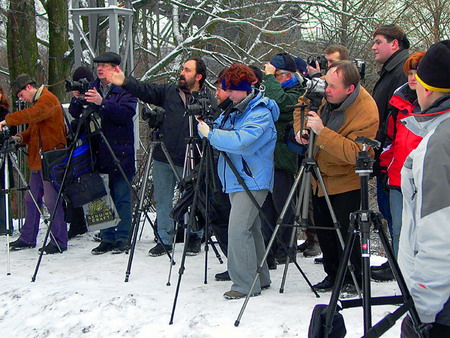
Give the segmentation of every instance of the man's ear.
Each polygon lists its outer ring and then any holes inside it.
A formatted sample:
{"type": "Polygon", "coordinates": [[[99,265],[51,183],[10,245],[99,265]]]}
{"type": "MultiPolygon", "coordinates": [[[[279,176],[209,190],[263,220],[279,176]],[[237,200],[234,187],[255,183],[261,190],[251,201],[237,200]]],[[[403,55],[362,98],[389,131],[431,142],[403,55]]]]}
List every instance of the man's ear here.
{"type": "Polygon", "coordinates": [[[347,94],[349,95],[354,92],[355,88],[356,88],[355,85],[351,84],[347,89],[347,94]]]}

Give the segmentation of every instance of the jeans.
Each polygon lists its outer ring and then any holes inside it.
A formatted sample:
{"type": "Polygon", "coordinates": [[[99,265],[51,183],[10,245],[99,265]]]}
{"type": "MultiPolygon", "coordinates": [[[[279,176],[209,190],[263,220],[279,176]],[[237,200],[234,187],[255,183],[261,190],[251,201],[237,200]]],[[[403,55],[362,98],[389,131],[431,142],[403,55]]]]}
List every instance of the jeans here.
{"type": "Polygon", "coordinates": [[[380,213],[381,213],[388,223],[388,227],[392,238],[393,231],[392,226],[392,220],[390,207],[389,202],[389,194],[384,191],[381,180],[378,176],[376,180],[377,184],[377,200],[380,213]]]}
{"type": "MultiPolygon", "coordinates": [[[[127,182],[121,175],[115,175],[113,176],[109,175],[109,187],[111,196],[121,220],[115,227],[104,229],[100,231],[102,241],[107,243],[128,242],[131,228],[132,218],[132,196],[131,191],[127,182]]],[[[127,179],[131,182],[132,176],[127,179]]]]}
{"type": "Polygon", "coordinates": [[[402,224],[402,219],[403,199],[402,192],[398,190],[394,189],[390,189],[389,196],[390,206],[392,218],[392,240],[393,248],[396,258],[398,255],[399,244],[399,240],[402,224]]]}
{"type": "MultiPolygon", "coordinates": [[[[49,212],[52,213],[54,209],[58,192],[53,184],[42,179],[42,170],[32,171],[31,170],[29,182],[30,190],[26,193],[25,198],[26,217],[25,222],[20,231],[21,233],[20,239],[25,243],[35,245],[39,229],[39,225],[41,216],[39,211],[33,201],[30,195],[30,191],[33,195],[34,196],[39,207],[42,206],[43,201],[43,197],[49,212]]],[[[68,239],[67,234],[67,225],[64,219],[64,215],[61,198],[56,208],[56,212],[51,230],[60,247],[67,248],[67,243],[68,239]]],[[[51,238],[51,242],[53,242],[53,238],[51,238]]]]}
{"type": "MultiPolygon", "coordinates": [[[[153,178],[154,196],[157,217],[158,233],[164,245],[172,245],[175,232],[174,224],[174,220],[170,217],[170,213],[173,207],[173,201],[174,191],[176,184],[176,177],[169,163],[153,160],[153,169],[152,174],[153,178]]],[[[178,166],[174,166],[180,178],[182,175],[183,168],[178,166]]],[[[201,238],[203,234],[203,230],[199,232],[191,232],[191,234],[196,235],[201,238]]]]}

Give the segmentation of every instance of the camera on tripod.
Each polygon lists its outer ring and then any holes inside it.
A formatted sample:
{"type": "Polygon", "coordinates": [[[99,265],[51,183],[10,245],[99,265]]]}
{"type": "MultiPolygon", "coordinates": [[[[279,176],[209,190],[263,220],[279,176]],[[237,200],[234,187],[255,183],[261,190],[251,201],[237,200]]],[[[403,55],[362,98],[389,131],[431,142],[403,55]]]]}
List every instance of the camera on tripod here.
{"type": "Polygon", "coordinates": [[[164,121],[165,117],[165,111],[162,107],[154,106],[154,108],[153,109],[150,105],[146,104],[142,109],[141,112],[141,116],[142,120],[147,121],[150,128],[156,129],[157,128],[161,127],[164,121]]]}
{"type": "Polygon", "coordinates": [[[192,116],[199,116],[199,118],[209,124],[212,124],[213,120],[214,109],[211,104],[210,98],[205,90],[199,91],[193,91],[188,103],[186,111],[186,114],[192,116]]]}
{"type": "Polygon", "coordinates": [[[17,149],[16,145],[16,141],[11,137],[10,129],[6,126],[0,130],[0,148],[2,152],[2,153],[6,153],[13,152],[17,149]]]}
{"type": "Polygon", "coordinates": [[[312,56],[308,56],[307,59],[307,63],[312,67],[316,68],[316,61],[319,65],[320,70],[327,70],[328,65],[328,61],[325,56],[321,55],[316,57],[312,56]]]}
{"type": "Polygon", "coordinates": [[[90,88],[91,90],[90,82],[85,78],[81,78],[81,79],[77,81],[73,81],[65,80],[65,84],[66,92],[76,91],[80,92],[81,95],[85,94],[90,88]]]}

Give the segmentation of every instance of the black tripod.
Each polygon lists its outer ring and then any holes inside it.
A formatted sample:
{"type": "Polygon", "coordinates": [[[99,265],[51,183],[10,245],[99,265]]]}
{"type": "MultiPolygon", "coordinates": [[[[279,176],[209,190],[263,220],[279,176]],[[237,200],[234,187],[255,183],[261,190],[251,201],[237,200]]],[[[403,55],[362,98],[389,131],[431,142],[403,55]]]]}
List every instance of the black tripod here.
{"type": "Polygon", "coordinates": [[[328,337],[332,329],[332,321],[336,311],[339,293],[343,283],[351,251],[358,233],[360,233],[361,239],[363,294],[362,299],[350,300],[341,300],[342,309],[362,306],[364,314],[364,337],[378,337],[391,328],[400,317],[408,311],[417,332],[422,336],[421,330],[422,326],[414,304],[391,247],[382,226],[382,215],[369,209],[369,199],[368,182],[369,176],[372,171],[372,159],[366,150],[368,145],[375,149],[380,146],[379,142],[362,137],[357,137],[356,142],[363,144],[363,149],[358,154],[355,171],[359,174],[361,182],[361,210],[350,214],[350,226],[353,230],[348,237],[342,259],[338,271],[334,287],[326,313],[326,319],[324,325],[324,336],[328,337]],[[401,292],[402,296],[378,297],[371,297],[370,284],[370,229],[372,225],[379,236],[386,253],[388,260],[401,292]],[[376,325],[372,326],[371,305],[391,305],[403,303],[399,308],[379,321],[376,325]]]}
{"type": "MultiPolygon", "coordinates": [[[[173,162],[164,143],[161,138],[159,128],[155,128],[151,133],[150,142],[148,150],[148,155],[142,177],[142,182],[140,186],[140,195],[138,199],[138,204],[135,210],[133,219],[131,235],[131,242],[130,253],[125,278],[125,282],[128,282],[131,271],[131,267],[134,256],[135,249],[141,218],[143,213],[153,229],[159,243],[162,243],[161,237],[159,236],[158,231],[155,230],[155,226],[148,215],[144,207],[144,203],[146,200],[147,187],[150,173],[150,169],[153,161],[153,156],[156,146],[160,146],[176,178],[177,182],[179,182],[180,178],[173,162]]],[[[173,261],[172,257],[163,244],[164,251],[168,256],[172,263],[173,261]]]]}
{"type": "MultiPolygon", "coordinates": [[[[1,133],[3,140],[0,149],[0,168],[3,167],[4,177],[4,186],[3,193],[5,197],[4,201],[5,203],[5,213],[7,241],[7,275],[10,275],[10,199],[11,188],[10,183],[10,163],[16,171],[22,183],[25,187],[24,190],[28,190],[31,198],[41,216],[42,216],[42,212],[35,198],[32,193],[29,185],[26,181],[24,176],[18,166],[15,152],[18,148],[14,140],[10,136],[8,127],[4,127],[1,133]]],[[[48,226],[48,220],[44,218],[44,223],[48,226]]],[[[49,234],[55,239],[52,233],[49,234]]]]}
{"type": "MultiPolygon", "coordinates": [[[[287,199],[283,208],[278,218],[275,228],[267,246],[263,262],[265,261],[273,244],[281,226],[292,227],[292,230],[289,247],[284,249],[288,254],[285,265],[282,281],[280,288],[280,293],[283,293],[288,270],[289,262],[293,261],[308,285],[317,298],[320,297],[305,274],[296,261],[296,227],[305,228],[306,227],[331,231],[335,230],[342,248],[344,248],[344,242],[340,228],[339,222],[337,220],[317,163],[313,157],[314,133],[310,133],[307,154],[306,158],[303,160],[287,199]],[[311,189],[311,175],[314,174],[319,183],[324,195],[333,222],[334,228],[313,226],[309,226],[308,213],[309,215],[309,204],[311,189]],[[300,225],[285,224],[284,219],[287,212],[293,202],[295,194],[300,183],[300,188],[298,194],[298,198],[296,214],[301,216],[300,225]]],[[[247,297],[235,322],[235,326],[238,326],[254,286],[259,276],[260,269],[258,269],[258,273],[255,278],[251,289],[247,297]]],[[[317,111],[319,106],[312,100],[313,103],[309,105],[298,105],[293,107],[301,108],[301,125],[304,126],[304,113],[305,107],[317,111]]],[[[349,263],[350,273],[357,289],[358,295],[360,292],[353,266],[349,263]]]]}
{"type": "MultiPolygon", "coordinates": [[[[91,104],[84,104],[75,135],[74,140],[69,148],[69,155],[58,193],[54,208],[50,215],[49,225],[43,243],[43,249],[47,242],[56,213],[58,205],[61,199],[63,192],[68,184],[67,179],[68,173],[70,169],[73,156],[79,137],[82,125],[87,127],[91,123],[93,124],[94,130],[89,136],[99,135],[106,146],[109,154],[111,155],[114,164],[127,184],[130,191],[135,198],[138,197],[136,192],[132,186],[121,166],[120,161],[115,154],[102,130],[99,122],[101,119],[96,110],[96,107],[91,104]]],[[[35,270],[32,279],[33,283],[36,279],[44,251],[45,250],[41,250],[35,270]]],[[[55,242],[61,254],[62,252],[61,248],[58,245],[57,240],[55,242]]]]}
{"type": "MultiPolygon", "coordinates": [[[[197,170],[197,175],[194,180],[193,195],[190,205],[189,215],[187,224],[188,228],[198,231],[200,230],[198,216],[202,216],[204,221],[204,230],[206,241],[205,249],[204,280],[204,284],[207,284],[207,275],[208,259],[209,245],[211,245],[219,262],[223,264],[220,254],[212,241],[210,234],[210,220],[211,206],[210,185],[212,185],[214,190],[216,186],[212,172],[214,163],[213,158],[213,151],[211,146],[206,138],[202,138],[201,158],[197,170]],[[205,188],[204,196],[200,196],[202,184],[205,188]]],[[[178,279],[171,316],[169,324],[173,324],[173,320],[177,302],[181,281],[185,268],[185,264],[187,249],[189,242],[189,237],[186,231],[185,240],[185,244],[180,265],[178,279]]],[[[178,215],[183,211],[177,211],[178,215]]]]}

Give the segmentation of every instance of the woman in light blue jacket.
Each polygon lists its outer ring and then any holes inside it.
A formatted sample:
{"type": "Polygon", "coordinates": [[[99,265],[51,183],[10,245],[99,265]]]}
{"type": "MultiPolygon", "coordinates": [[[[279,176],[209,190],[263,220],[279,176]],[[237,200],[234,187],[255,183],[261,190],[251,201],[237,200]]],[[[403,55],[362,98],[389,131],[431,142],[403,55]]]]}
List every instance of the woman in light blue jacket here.
{"type": "MultiPolygon", "coordinates": [[[[228,93],[233,104],[229,106],[215,122],[212,130],[204,121],[199,121],[198,129],[202,136],[207,137],[211,145],[217,149],[227,154],[237,171],[261,207],[269,190],[272,191],[274,167],[274,151],[276,139],[276,131],[274,123],[279,118],[279,108],[273,100],[266,98],[258,91],[252,87],[252,83],[256,82],[256,77],[250,67],[240,64],[232,64],[222,76],[222,86],[228,93]]],[[[229,194],[231,206],[228,235],[228,271],[233,284],[230,290],[223,295],[227,299],[237,299],[245,297],[249,292],[256,273],[257,267],[261,263],[265,250],[258,210],[221,154],[218,165],[218,172],[224,191],[229,194]]],[[[259,279],[252,292],[252,296],[260,295],[261,289],[269,288],[271,282],[267,264],[265,261],[259,279]]]]}

